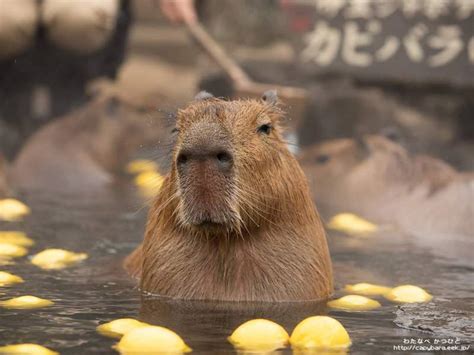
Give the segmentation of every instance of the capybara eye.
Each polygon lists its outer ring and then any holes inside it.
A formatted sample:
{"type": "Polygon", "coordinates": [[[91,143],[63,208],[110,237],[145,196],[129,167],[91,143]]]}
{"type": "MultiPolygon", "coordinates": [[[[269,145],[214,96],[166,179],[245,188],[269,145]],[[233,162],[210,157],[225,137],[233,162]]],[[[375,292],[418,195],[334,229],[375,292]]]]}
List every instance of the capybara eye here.
{"type": "Polygon", "coordinates": [[[330,156],[326,154],[321,154],[316,157],[316,163],[319,164],[323,164],[329,161],[330,160],[330,156]]]}
{"type": "Polygon", "coordinates": [[[258,133],[262,133],[267,135],[270,134],[272,127],[270,124],[264,124],[260,126],[259,125],[258,132],[258,133]]]}
{"type": "Polygon", "coordinates": [[[385,133],[385,136],[392,141],[396,142],[400,141],[400,136],[398,132],[394,131],[389,131],[385,133]]]}
{"type": "Polygon", "coordinates": [[[180,132],[178,131],[180,130],[176,127],[172,129],[171,132],[172,134],[180,132]]]}
{"type": "Polygon", "coordinates": [[[394,142],[398,142],[401,141],[402,136],[398,129],[395,127],[385,127],[387,128],[383,128],[380,133],[388,139],[394,142]]]}

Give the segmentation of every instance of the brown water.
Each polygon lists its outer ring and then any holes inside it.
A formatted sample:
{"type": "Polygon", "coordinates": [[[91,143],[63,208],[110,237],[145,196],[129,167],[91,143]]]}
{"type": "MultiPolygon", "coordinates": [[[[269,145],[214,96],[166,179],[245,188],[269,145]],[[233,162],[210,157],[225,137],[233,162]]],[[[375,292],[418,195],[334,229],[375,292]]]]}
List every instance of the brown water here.
{"type": "Polygon", "coordinates": [[[453,339],[457,336],[464,345],[473,341],[473,277],[472,238],[420,237],[408,236],[394,230],[367,238],[357,238],[329,233],[329,240],[335,271],[337,295],[342,295],[341,290],[346,283],[369,282],[391,285],[411,283],[425,288],[435,296],[431,303],[420,305],[398,306],[380,298],[383,308],[367,312],[347,312],[328,310],[324,304],[311,303],[245,304],[184,301],[142,296],[132,280],[128,278],[121,268],[121,260],[141,241],[146,215],[146,207],[132,192],[122,186],[103,194],[59,196],[32,194],[20,196],[32,209],[32,215],[24,222],[16,224],[0,223],[0,229],[18,229],[26,231],[37,243],[30,251],[30,255],[46,248],[57,247],[89,254],[89,259],[79,265],[59,271],[44,271],[30,264],[27,258],[19,259],[16,264],[0,268],[22,276],[27,282],[0,290],[0,299],[29,294],[53,300],[55,304],[51,307],[33,310],[0,310],[0,344],[36,342],[65,354],[101,354],[114,353],[111,347],[116,341],[97,334],[95,329],[98,324],[122,317],[139,318],[152,323],[169,327],[179,333],[196,353],[230,354],[234,351],[225,338],[244,320],[261,317],[277,321],[290,332],[299,321],[311,315],[328,314],[338,319],[347,329],[353,341],[351,352],[377,354],[393,352],[393,346],[403,345],[404,339],[429,339],[433,345],[436,339],[453,339]]]}

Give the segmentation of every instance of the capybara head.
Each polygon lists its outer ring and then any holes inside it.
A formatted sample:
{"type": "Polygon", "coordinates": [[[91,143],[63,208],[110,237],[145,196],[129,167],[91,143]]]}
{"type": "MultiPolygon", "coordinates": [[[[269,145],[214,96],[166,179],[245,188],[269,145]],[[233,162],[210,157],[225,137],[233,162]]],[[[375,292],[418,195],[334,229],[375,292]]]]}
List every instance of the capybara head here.
{"type": "Polygon", "coordinates": [[[325,141],[311,146],[303,150],[299,158],[303,168],[311,182],[313,193],[316,199],[326,200],[336,196],[354,185],[366,186],[367,195],[372,190],[394,181],[404,183],[404,179],[410,178],[412,164],[408,153],[404,148],[384,136],[374,135],[356,139],[343,138],[325,141]]]}
{"type": "Polygon", "coordinates": [[[347,172],[354,168],[367,158],[369,154],[368,146],[362,140],[358,140],[341,138],[327,141],[307,147],[300,154],[299,159],[308,177],[316,180],[318,185],[323,188],[328,184],[335,184],[347,174],[347,172]]]}
{"type": "Polygon", "coordinates": [[[301,168],[283,140],[279,121],[282,115],[274,92],[268,92],[259,100],[245,100],[227,101],[215,98],[203,92],[189,105],[178,112],[176,126],[177,138],[173,153],[173,164],[149,213],[144,242],[126,261],[126,266],[132,274],[139,277],[141,288],[146,291],[178,298],[250,301],[303,300],[327,298],[333,291],[331,264],[323,226],[312,202],[307,183],[301,168]]]}
{"type": "Polygon", "coordinates": [[[272,213],[272,208],[277,200],[286,200],[292,181],[288,166],[288,160],[295,160],[286,148],[286,144],[282,137],[279,121],[281,113],[272,94],[268,93],[261,101],[235,101],[227,102],[202,94],[188,107],[178,112],[176,125],[177,141],[174,151],[174,168],[179,199],[178,216],[182,225],[193,230],[208,231],[219,229],[240,231],[243,226],[249,227],[258,225],[272,213]]]}

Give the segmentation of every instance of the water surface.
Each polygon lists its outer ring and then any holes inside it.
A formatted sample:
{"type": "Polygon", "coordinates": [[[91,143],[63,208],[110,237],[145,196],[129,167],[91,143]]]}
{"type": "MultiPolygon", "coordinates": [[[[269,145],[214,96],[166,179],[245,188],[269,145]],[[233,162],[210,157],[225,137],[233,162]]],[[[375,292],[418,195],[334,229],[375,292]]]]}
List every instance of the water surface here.
{"type": "Polygon", "coordinates": [[[40,344],[65,354],[99,354],[116,353],[111,347],[116,341],[97,334],[96,325],[115,319],[126,317],[138,318],[154,324],[166,326],[178,332],[196,353],[234,354],[226,339],[235,327],[248,319],[261,317],[275,320],[290,332],[297,323],[306,317],[319,314],[329,314],[343,323],[353,340],[352,353],[367,353],[376,354],[392,352],[395,345],[403,345],[405,339],[428,339],[433,343],[437,339],[458,339],[464,344],[472,343],[473,325],[473,281],[472,244],[470,239],[442,237],[413,237],[391,229],[367,238],[355,238],[329,232],[329,240],[335,271],[337,295],[343,295],[342,288],[346,283],[369,282],[392,286],[409,283],[424,287],[435,297],[429,304],[397,306],[381,298],[382,308],[368,312],[346,312],[330,310],[323,304],[312,302],[267,304],[199,302],[182,301],[141,295],[134,282],[127,277],[121,266],[122,259],[141,241],[146,217],[146,204],[132,192],[122,186],[102,194],[78,195],[25,194],[20,197],[32,208],[32,214],[22,223],[0,223],[0,229],[24,229],[37,243],[30,250],[30,255],[47,248],[54,247],[89,253],[89,259],[78,265],[64,270],[44,271],[30,264],[28,258],[18,259],[14,265],[0,267],[1,269],[22,276],[26,283],[0,289],[2,299],[28,294],[53,300],[55,304],[51,307],[34,310],[12,310],[0,309],[0,344],[32,342],[40,344]]]}

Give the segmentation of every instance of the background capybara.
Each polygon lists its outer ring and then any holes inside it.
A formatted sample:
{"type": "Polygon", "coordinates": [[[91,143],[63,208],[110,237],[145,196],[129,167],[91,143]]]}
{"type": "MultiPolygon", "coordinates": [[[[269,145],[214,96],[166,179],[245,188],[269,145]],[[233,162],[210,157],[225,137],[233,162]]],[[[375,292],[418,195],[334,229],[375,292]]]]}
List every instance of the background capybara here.
{"type": "Polygon", "coordinates": [[[11,177],[14,187],[53,190],[60,189],[77,191],[83,189],[92,189],[103,186],[113,181],[115,173],[119,172],[132,153],[143,146],[155,146],[160,143],[160,137],[164,137],[163,126],[159,121],[159,113],[152,108],[124,100],[118,96],[110,95],[104,95],[97,98],[89,104],[67,116],[47,125],[36,133],[28,142],[21,151],[12,166],[11,177]]]}
{"type": "Polygon", "coordinates": [[[144,242],[126,261],[126,266],[132,274],[139,277],[142,290],[176,298],[242,301],[278,301],[324,299],[331,295],[333,287],[331,264],[324,229],[312,202],[304,174],[283,140],[279,122],[282,114],[276,105],[275,93],[266,93],[262,100],[222,101],[204,93],[177,115],[177,141],[173,154],[174,163],[150,211],[144,242]]]}
{"type": "Polygon", "coordinates": [[[309,147],[301,154],[300,159],[303,168],[309,177],[314,198],[325,215],[331,215],[340,212],[353,212],[379,223],[395,223],[408,231],[429,234],[452,234],[467,235],[472,232],[474,226],[472,218],[474,211],[474,179],[468,174],[459,173],[447,164],[437,159],[421,155],[411,155],[401,146],[382,136],[368,136],[363,139],[344,139],[332,140],[309,147]]]}

